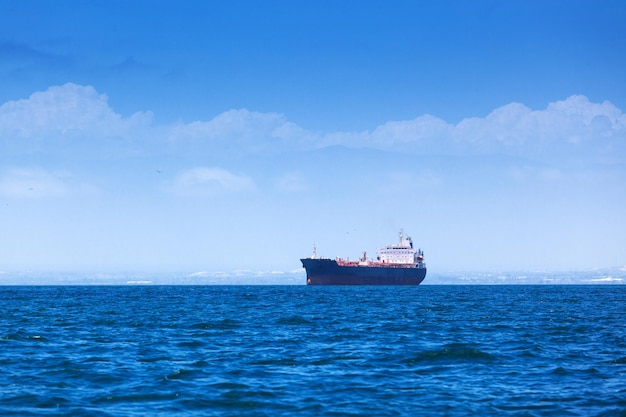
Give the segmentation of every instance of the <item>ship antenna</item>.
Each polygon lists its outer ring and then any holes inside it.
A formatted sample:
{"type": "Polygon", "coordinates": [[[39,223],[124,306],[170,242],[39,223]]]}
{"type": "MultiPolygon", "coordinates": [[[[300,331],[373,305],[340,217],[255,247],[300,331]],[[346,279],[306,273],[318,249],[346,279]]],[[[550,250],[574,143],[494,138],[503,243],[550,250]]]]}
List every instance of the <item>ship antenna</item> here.
{"type": "Polygon", "coordinates": [[[317,251],[315,243],[313,249],[313,254],[312,258],[315,259],[317,258],[317,251]]]}

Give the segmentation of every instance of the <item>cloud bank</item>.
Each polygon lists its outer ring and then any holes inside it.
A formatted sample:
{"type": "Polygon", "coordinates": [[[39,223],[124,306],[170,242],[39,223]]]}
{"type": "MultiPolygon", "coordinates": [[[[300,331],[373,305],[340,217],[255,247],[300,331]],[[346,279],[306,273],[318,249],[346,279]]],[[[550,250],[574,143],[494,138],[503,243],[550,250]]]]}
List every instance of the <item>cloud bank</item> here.
{"type": "Polygon", "coordinates": [[[224,152],[233,151],[251,154],[263,154],[294,150],[304,150],[334,145],[358,148],[369,148],[423,154],[479,154],[498,153],[533,156],[555,153],[584,153],[599,158],[608,158],[615,162],[623,162],[626,139],[626,114],[609,102],[592,103],[583,95],[574,95],[563,100],[550,103],[545,109],[533,110],[519,103],[505,104],[483,117],[466,118],[454,125],[432,115],[422,115],[410,120],[390,121],[369,131],[353,132],[312,132],[289,121],[285,115],[274,113],[263,113],[242,109],[229,110],[206,121],[179,122],[172,125],[156,125],[150,111],[141,111],[126,117],[117,113],[109,106],[107,96],[97,92],[94,87],[70,83],[32,94],[29,98],[7,102],[0,106],[0,138],[5,145],[24,139],[39,139],[53,137],[79,137],[94,141],[108,137],[145,140],[156,146],[165,144],[184,147],[190,144],[224,152]]]}

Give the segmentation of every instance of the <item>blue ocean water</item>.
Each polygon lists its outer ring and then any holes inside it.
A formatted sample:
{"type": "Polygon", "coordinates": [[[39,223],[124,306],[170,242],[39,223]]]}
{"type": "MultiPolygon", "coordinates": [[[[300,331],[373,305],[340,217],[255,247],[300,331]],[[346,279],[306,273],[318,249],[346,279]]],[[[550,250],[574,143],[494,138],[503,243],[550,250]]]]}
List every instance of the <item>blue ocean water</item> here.
{"type": "Polygon", "coordinates": [[[299,415],[303,416],[516,415],[626,416],[626,285],[588,286],[437,286],[397,287],[216,286],[66,286],[0,287],[0,415],[39,416],[114,416],[173,415],[182,416],[241,415],[260,416],[299,415]]]}

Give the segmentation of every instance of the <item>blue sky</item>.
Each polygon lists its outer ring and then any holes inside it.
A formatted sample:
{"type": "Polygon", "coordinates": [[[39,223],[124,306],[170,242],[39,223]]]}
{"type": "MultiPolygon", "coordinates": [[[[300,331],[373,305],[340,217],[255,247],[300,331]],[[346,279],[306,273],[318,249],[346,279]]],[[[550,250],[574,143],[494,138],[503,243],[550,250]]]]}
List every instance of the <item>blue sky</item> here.
{"type": "Polygon", "coordinates": [[[576,269],[626,265],[626,27],[626,4],[620,1],[389,1],[231,1],[227,2],[117,1],[0,1],[0,271],[166,271],[299,270],[299,257],[310,255],[314,242],[320,255],[354,257],[393,241],[401,227],[425,250],[430,271],[576,269]]]}

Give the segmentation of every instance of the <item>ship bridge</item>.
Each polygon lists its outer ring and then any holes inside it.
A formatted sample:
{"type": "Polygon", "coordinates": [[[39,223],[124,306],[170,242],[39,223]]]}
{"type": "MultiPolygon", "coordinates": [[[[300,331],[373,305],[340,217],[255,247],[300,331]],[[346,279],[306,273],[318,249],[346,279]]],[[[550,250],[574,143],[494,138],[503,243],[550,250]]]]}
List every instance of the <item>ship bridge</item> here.
{"type": "Polygon", "coordinates": [[[402,230],[399,234],[399,242],[396,244],[391,244],[377,250],[377,259],[379,262],[393,264],[419,264],[423,258],[423,254],[420,250],[416,250],[413,246],[412,238],[408,236],[404,237],[402,230]]]}

